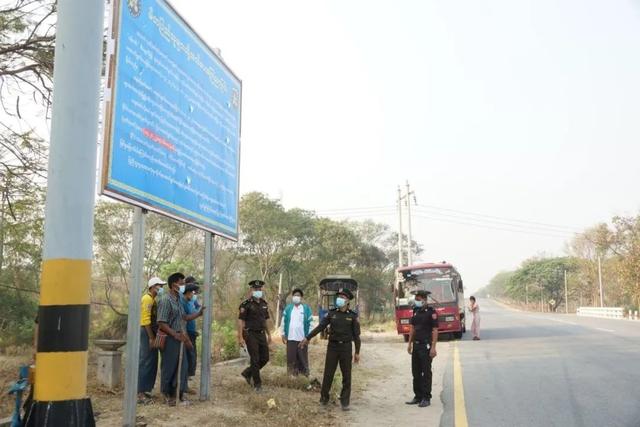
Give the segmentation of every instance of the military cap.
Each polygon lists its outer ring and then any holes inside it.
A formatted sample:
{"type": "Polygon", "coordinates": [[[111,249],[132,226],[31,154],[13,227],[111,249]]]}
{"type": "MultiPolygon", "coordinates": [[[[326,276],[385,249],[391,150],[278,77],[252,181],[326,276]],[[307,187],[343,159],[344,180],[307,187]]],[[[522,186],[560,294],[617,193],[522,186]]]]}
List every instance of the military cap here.
{"type": "Polygon", "coordinates": [[[260,288],[264,286],[265,284],[265,282],[261,280],[257,279],[251,281],[247,284],[252,288],[260,288]]]}
{"type": "Polygon", "coordinates": [[[341,288],[337,293],[338,295],[342,295],[347,297],[348,300],[352,300],[354,297],[353,293],[348,289],[344,288],[341,288]]]}

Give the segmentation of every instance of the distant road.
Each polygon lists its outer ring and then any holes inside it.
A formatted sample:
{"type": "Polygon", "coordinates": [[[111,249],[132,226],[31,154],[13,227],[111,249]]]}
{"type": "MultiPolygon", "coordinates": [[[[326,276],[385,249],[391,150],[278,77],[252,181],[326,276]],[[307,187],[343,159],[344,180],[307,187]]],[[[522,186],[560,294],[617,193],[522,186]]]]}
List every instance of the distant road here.
{"type": "Polygon", "coordinates": [[[484,427],[554,426],[563,427],[640,427],[640,321],[589,318],[572,315],[524,312],[510,309],[489,300],[480,300],[481,314],[481,341],[472,341],[469,331],[462,341],[455,343],[459,355],[457,365],[455,354],[446,370],[443,397],[445,407],[440,426],[463,426],[484,427]],[[459,381],[455,381],[454,374],[456,364],[460,369],[459,381]]]}

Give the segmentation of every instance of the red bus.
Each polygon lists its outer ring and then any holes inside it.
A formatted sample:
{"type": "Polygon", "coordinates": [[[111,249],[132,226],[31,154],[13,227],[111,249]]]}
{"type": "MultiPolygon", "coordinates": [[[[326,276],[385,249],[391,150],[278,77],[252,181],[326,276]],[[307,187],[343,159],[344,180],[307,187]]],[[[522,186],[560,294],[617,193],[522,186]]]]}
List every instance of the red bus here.
{"type": "Polygon", "coordinates": [[[413,304],[414,296],[412,292],[419,290],[426,290],[431,292],[428,304],[436,309],[439,317],[439,333],[452,333],[455,338],[461,338],[466,329],[465,324],[464,289],[460,274],[453,265],[444,262],[440,263],[424,263],[401,267],[397,271],[396,285],[394,289],[395,309],[397,332],[403,336],[407,342],[410,330],[409,321],[413,314],[413,304]]]}

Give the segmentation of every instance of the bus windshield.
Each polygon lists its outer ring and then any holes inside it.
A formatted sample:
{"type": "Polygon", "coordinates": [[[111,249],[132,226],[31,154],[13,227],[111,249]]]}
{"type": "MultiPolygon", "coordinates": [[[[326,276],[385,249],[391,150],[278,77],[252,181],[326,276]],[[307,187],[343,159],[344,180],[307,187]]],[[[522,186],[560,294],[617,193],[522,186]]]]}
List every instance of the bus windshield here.
{"type": "Polygon", "coordinates": [[[413,276],[407,280],[406,285],[407,288],[413,291],[418,290],[426,290],[431,292],[430,298],[438,303],[453,302],[457,299],[456,298],[452,284],[452,278],[425,277],[423,274],[418,276],[413,276]]]}

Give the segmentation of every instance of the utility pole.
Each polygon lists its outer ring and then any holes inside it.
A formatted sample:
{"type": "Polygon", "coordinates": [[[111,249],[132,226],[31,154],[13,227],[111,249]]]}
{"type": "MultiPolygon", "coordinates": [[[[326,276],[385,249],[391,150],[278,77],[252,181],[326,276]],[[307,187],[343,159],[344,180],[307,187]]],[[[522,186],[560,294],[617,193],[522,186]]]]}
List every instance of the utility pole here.
{"type": "Polygon", "coordinates": [[[528,309],[528,284],[525,284],[525,303],[527,307],[527,311],[528,309]]]}
{"type": "Polygon", "coordinates": [[[544,312],[544,304],[543,293],[543,289],[544,288],[540,287],[540,302],[541,312],[544,312]]]}
{"type": "Polygon", "coordinates": [[[568,308],[568,293],[567,276],[567,272],[565,268],[564,272],[564,276],[565,294],[565,312],[567,315],[569,311],[568,308]]]}
{"type": "Polygon", "coordinates": [[[403,252],[402,248],[403,242],[403,232],[402,209],[402,193],[401,188],[402,187],[398,186],[398,197],[397,201],[398,207],[399,222],[398,239],[398,268],[403,267],[403,252]]]}
{"type": "Polygon", "coordinates": [[[602,280],[601,261],[601,257],[602,256],[598,255],[598,271],[599,287],[600,307],[604,307],[603,300],[603,287],[602,280]]]}
{"type": "Polygon", "coordinates": [[[407,249],[408,265],[413,265],[412,252],[412,240],[411,217],[411,196],[413,196],[415,201],[415,193],[410,190],[410,186],[408,180],[406,183],[406,192],[407,216],[408,220],[407,221],[408,236],[407,249]]]}
{"type": "Polygon", "coordinates": [[[94,426],[95,422],[91,401],[87,394],[88,345],[90,309],[91,266],[93,255],[93,214],[95,198],[99,96],[104,20],[104,0],[59,0],[57,4],[57,27],[54,66],[52,114],[45,215],[43,255],[40,289],[34,394],[34,406],[26,417],[25,426],[94,426]]]}

